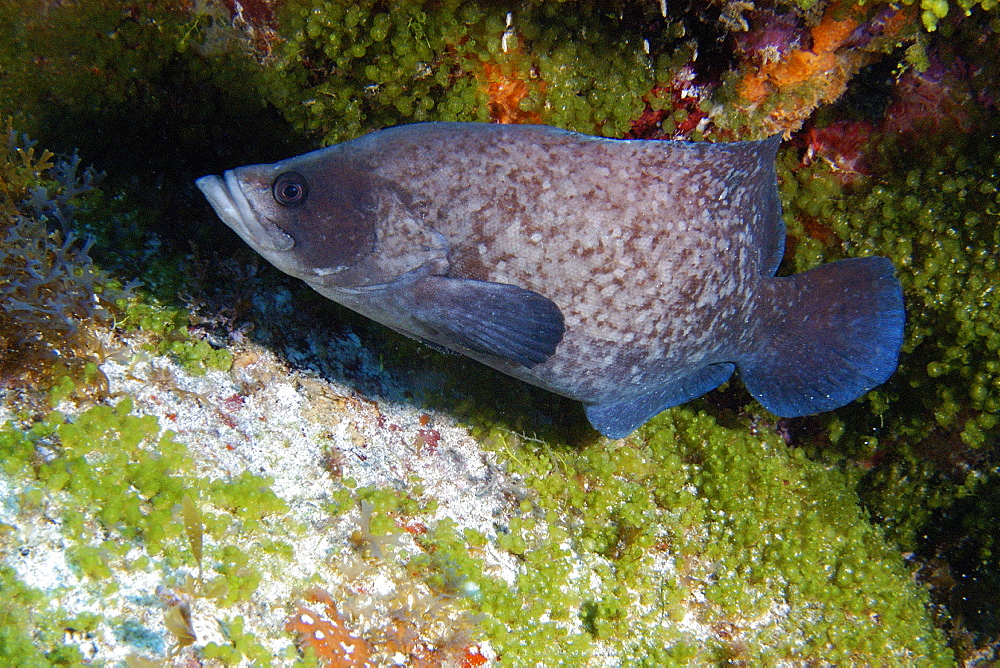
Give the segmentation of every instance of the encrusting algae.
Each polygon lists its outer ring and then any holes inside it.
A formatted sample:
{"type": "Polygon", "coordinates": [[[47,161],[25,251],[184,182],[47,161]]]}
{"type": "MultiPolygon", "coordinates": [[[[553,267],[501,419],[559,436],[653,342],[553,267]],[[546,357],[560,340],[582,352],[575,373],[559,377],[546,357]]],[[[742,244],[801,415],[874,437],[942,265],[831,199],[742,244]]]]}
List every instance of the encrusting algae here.
{"type": "Polygon", "coordinates": [[[766,109],[763,125],[770,132],[787,132],[797,129],[820,105],[835,102],[843,94],[852,78],[864,66],[875,60],[880,51],[895,46],[903,35],[915,32],[910,8],[897,9],[890,13],[861,4],[852,6],[845,12],[841,6],[833,3],[818,23],[809,29],[807,43],[760,65],[746,67],[737,85],[735,108],[759,115],[766,109]],[[790,97],[800,102],[793,107],[781,103],[781,99],[790,97]],[[863,23],[865,15],[875,17],[863,23]]]}
{"type": "Polygon", "coordinates": [[[80,0],[66,3],[8,3],[0,7],[1,110],[51,148],[82,147],[81,159],[48,155],[15,133],[0,161],[0,346],[0,417],[0,660],[17,665],[172,662],[351,665],[316,634],[341,629],[372,665],[443,660],[469,666],[550,663],[555,655],[577,665],[700,665],[725,662],[950,665],[995,653],[998,603],[988,595],[996,576],[997,330],[997,154],[994,99],[1000,29],[994,3],[782,3],[774,8],[735,3],[686,7],[642,1],[597,8],[587,3],[281,3],[108,3],[80,0]],[[297,129],[327,144],[414,119],[537,122],[608,136],[735,139],[798,131],[778,155],[792,272],[845,256],[888,254],[901,270],[910,321],[900,372],[884,389],[825,418],[778,422],[734,387],[664,414],[626,441],[598,440],[565,403],[548,410],[537,393],[376,330],[310,296],[203,231],[218,226],[207,209],[194,211],[193,177],[248,162],[245,135],[228,137],[217,126],[258,127],[259,163],[294,154],[275,108],[297,129]],[[105,181],[79,168],[100,156],[105,181]],[[120,126],[116,108],[136,122],[120,126]]]}

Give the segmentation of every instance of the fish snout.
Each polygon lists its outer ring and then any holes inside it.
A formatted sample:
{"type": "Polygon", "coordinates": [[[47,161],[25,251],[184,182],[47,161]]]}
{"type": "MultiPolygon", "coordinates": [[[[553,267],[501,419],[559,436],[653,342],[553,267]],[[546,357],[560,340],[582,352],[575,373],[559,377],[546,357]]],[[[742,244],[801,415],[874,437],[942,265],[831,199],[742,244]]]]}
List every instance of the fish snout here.
{"type": "Polygon", "coordinates": [[[210,175],[199,178],[194,182],[223,222],[237,233],[258,252],[282,252],[291,250],[295,244],[294,239],[265,217],[258,215],[254,210],[241,185],[241,181],[234,170],[227,170],[222,177],[210,175]]]}

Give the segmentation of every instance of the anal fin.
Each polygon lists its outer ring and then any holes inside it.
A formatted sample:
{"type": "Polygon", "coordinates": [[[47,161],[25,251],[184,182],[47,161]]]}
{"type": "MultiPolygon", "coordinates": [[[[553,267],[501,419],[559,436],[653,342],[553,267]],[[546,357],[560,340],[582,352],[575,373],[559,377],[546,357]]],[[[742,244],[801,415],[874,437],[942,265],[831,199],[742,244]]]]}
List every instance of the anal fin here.
{"type": "Polygon", "coordinates": [[[609,438],[615,439],[624,438],[649,419],[666,409],[690,400],[716,388],[728,379],[736,369],[733,363],[716,363],[704,367],[682,379],[641,396],[617,402],[585,405],[585,411],[588,419],[594,428],[609,438]]]}
{"type": "Polygon", "coordinates": [[[458,355],[460,354],[453,350],[422,337],[418,337],[417,340],[424,345],[439,353],[447,355],[458,355]]]}

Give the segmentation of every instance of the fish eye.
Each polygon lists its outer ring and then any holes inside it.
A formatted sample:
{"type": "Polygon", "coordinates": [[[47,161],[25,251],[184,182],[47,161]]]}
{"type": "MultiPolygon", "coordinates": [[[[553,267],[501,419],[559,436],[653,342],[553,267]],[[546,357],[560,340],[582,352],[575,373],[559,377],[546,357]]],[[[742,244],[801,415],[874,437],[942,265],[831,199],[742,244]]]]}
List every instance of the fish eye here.
{"type": "Polygon", "coordinates": [[[308,194],[308,190],[305,178],[301,174],[294,172],[287,172],[278,176],[273,183],[272,194],[275,201],[284,206],[299,206],[305,202],[308,194]]]}

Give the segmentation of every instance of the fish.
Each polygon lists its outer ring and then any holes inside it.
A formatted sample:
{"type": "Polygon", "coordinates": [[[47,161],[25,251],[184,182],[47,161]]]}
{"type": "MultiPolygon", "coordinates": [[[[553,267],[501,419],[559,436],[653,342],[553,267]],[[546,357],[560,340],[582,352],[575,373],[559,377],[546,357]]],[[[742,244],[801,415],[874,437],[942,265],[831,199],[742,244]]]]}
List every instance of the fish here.
{"type": "Polygon", "coordinates": [[[705,394],[729,380],[737,368],[747,390],[766,409],[780,418],[816,414],[844,406],[887,380],[897,368],[905,320],[902,290],[891,261],[883,256],[843,259],[792,276],[775,276],[784,253],[785,237],[775,164],[780,138],[718,143],[600,138],[546,126],[439,122],[397,126],[274,163],[243,166],[195,181],[221,220],[279,270],[300,279],[327,298],[434,348],[460,353],[518,379],[581,402],[592,427],[611,439],[623,438],[662,411],[705,394]]]}

